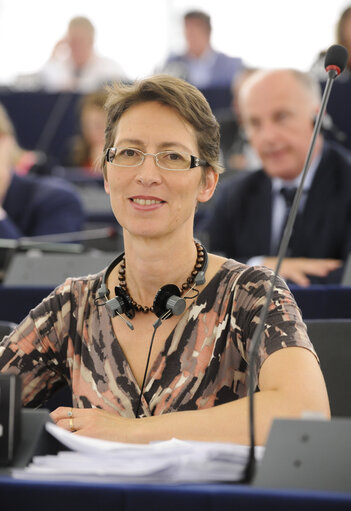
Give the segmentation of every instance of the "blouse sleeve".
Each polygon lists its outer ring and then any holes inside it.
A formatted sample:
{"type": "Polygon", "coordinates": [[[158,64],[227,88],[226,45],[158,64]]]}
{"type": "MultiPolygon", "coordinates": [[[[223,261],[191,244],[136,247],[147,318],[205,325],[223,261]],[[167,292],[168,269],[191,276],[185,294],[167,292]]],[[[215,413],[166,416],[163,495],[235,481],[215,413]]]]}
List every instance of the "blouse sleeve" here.
{"type": "MultiPolygon", "coordinates": [[[[257,383],[260,369],[264,361],[275,351],[288,347],[302,347],[311,351],[318,358],[308,336],[306,326],[302,319],[301,312],[297,305],[293,296],[283,279],[278,276],[273,293],[272,302],[269,308],[258,350],[258,354],[255,371],[257,383]]],[[[236,338],[240,350],[246,362],[248,362],[251,343],[255,330],[260,321],[260,315],[270,287],[273,273],[269,269],[262,267],[250,267],[238,277],[234,292],[234,309],[233,313],[239,334],[236,338]]]]}
{"type": "Polygon", "coordinates": [[[14,331],[0,342],[0,371],[20,375],[22,380],[22,404],[34,407],[43,404],[54,392],[58,388],[69,381],[69,344],[71,324],[71,282],[69,278],[65,283],[57,288],[35,308],[28,315],[14,331]]]}

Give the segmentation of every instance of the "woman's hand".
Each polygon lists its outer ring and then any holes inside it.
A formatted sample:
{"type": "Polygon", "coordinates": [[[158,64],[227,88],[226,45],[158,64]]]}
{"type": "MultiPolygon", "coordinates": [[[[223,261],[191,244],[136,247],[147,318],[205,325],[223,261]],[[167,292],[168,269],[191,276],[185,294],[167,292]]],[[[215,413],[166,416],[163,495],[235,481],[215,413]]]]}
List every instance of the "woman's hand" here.
{"type": "MultiPolygon", "coordinates": [[[[249,431],[248,414],[249,401],[247,396],[237,400],[216,406],[199,410],[181,411],[136,419],[121,417],[116,413],[95,408],[81,409],[62,407],[58,408],[50,414],[55,423],[69,431],[73,430],[77,434],[112,441],[131,443],[146,443],[174,438],[185,440],[229,442],[250,445],[249,431]]],[[[255,395],[257,445],[264,445],[271,427],[272,421],[277,418],[299,418],[303,412],[316,412],[330,418],[330,411],[327,393],[322,373],[315,355],[307,349],[295,346],[275,351],[263,362],[259,377],[260,392],[255,395]]]]}
{"type": "Polygon", "coordinates": [[[136,419],[125,418],[121,417],[115,413],[96,408],[88,408],[84,409],[64,407],[59,407],[50,414],[53,421],[59,426],[78,435],[86,436],[101,439],[112,441],[127,442],[132,442],[132,429],[135,424],[136,419]]]}

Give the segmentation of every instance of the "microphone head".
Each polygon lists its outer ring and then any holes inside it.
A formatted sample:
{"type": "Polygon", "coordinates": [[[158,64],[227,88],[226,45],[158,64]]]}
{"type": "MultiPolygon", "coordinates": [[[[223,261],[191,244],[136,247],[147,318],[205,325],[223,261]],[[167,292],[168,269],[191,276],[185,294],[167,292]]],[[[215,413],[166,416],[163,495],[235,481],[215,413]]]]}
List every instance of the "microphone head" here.
{"type": "Polygon", "coordinates": [[[335,71],[337,76],[342,73],[346,66],[348,59],[348,52],[346,48],[342,45],[334,44],[328,48],[325,58],[324,65],[327,72],[331,71],[335,71]]]}

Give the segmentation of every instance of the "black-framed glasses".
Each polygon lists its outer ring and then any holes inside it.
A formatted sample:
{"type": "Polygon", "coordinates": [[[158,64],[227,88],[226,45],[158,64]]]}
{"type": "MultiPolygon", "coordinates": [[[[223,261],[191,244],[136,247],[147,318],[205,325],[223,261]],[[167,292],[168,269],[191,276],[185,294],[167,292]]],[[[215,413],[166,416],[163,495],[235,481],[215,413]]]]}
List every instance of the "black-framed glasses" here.
{"type": "Polygon", "coordinates": [[[181,152],[172,150],[163,151],[156,153],[145,153],[142,151],[137,149],[126,147],[128,148],[111,147],[106,152],[106,161],[114,165],[122,167],[135,167],[139,166],[143,163],[146,156],[153,156],[155,162],[157,166],[165,170],[182,171],[201,166],[209,166],[208,162],[204,161],[197,157],[189,154],[185,152],[181,152]]]}

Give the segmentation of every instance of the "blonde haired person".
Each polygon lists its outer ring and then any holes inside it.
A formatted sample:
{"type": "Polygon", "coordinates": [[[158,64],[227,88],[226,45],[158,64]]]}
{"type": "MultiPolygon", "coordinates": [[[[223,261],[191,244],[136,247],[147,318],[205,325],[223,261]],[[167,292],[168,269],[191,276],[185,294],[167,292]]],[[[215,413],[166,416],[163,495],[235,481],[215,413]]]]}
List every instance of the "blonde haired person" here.
{"type": "Polygon", "coordinates": [[[16,239],[24,237],[80,231],[83,227],[85,218],[82,204],[77,192],[68,182],[54,177],[39,177],[32,175],[25,175],[35,167],[38,169],[41,164],[42,154],[22,149],[17,142],[14,127],[4,107],[0,104],[0,238],[7,238],[16,239]]]}
{"type": "Polygon", "coordinates": [[[79,104],[79,112],[80,134],[75,136],[72,140],[66,164],[71,167],[81,167],[89,174],[96,174],[99,170],[100,157],[103,150],[105,137],[106,113],[104,107],[107,97],[107,92],[103,89],[83,96],[79,104]]]}

